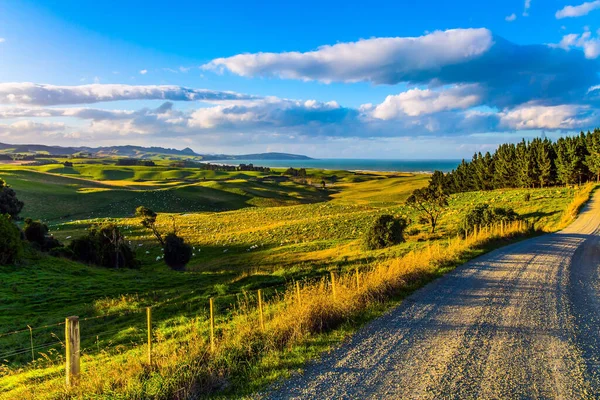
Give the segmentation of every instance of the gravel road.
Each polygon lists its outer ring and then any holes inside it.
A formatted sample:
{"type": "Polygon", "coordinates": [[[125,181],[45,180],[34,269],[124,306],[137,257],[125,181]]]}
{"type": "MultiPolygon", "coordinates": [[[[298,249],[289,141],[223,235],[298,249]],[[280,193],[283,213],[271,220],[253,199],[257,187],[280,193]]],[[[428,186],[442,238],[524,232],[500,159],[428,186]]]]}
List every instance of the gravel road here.
{"type": "Polygon", "coordinates": [[[534,238],[502,248],[475,259],[411,295],[401,305],[362,329],[339,348],[308,366],[304,372],[281,384],[264,397],[275,399],[472,399],[600,398],[600,279],[600,192],[597,192],[576,221],[563,231],[534,238]]]}

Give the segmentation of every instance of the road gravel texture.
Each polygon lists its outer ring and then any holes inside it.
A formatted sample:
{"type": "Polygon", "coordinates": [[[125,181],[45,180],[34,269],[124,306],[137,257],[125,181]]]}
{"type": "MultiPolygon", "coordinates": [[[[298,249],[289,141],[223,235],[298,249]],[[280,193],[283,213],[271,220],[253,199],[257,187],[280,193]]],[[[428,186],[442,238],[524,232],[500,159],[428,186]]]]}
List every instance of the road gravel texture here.
{"type": "Polygon", "coordinates": [[[494,251],[469,262],[411,295],[399,306],[368,325],[337,349],[308,365],[305,371],[280,384],[263,397],[273,399],[564,399],[600,399],[600,192],[596,192],[576,221],[563,231],[519,242],[494,251]]]}

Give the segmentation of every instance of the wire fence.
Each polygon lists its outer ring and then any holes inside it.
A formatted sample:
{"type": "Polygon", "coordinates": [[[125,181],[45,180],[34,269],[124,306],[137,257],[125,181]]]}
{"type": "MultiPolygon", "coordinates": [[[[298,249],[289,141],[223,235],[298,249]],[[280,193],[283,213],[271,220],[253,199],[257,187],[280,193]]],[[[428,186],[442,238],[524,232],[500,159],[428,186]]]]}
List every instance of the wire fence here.
{"type": "MultiPolygon", "coordinates": [[[[77,380],[69,380],[70,375],[79,375],[79,360],[81,355],[92,355],[104,353],[119,352],[144,345],[146,346],[150,364],[152,364],[152,344],[160,335],[160,340],[175,338],[190,327],[190,320],[204,325],[207,342],[214,348],[215,336],[215,317],[219,317],[219,324],[224,323],[235,314],[236,306],[255,313],[257,329],[265,330],[264,307],[267,301],[285,293],[297,296],[298,305],[302,304],[300,285],[295,281],[240,293],[208,297],[197,291],[182,293],[173,292],[173,296],[147,305],[140,305],[135,309],[106,314],[77,317],[66,317],[65,321],[36,327],[32,326],[7,332],[0,333],[0,363],[6,368],[0,368],[0,374],[10,372],[11,366],[31,368],[40,368],[48,365],[43,362],[37,362],[38,358],[49,363],[66,362],[67,384],[77,380]],[[179,300],[187,295],[198,297],[179,300]],[[153,330],[154,325],[160,329],[153,330]]],[[[353,270],[338,276],[340,271],[331,271],[330,276],[324,276],[306,281],[301,286],[317,283],[328,290],[334,303],[338,294],[337,285],[342,289],[351,285],[357,292],[361,284],[360,273],[357,267],[354,275],[353,270]]],[[[460,242],[469,240],[473,244],[481,235],[481,239],[505,235],[505,225],[500,225],[492,229],[487,227],[475,228],[471,235],[455,238],[460,242]]],[[[520,232],[532,228],[521,222],[513,222],[509,231],[520,232]]],[[[434,251],[428,243],[423,255],[440,254],[442,245],[438,243],[434,251]]]]}
{"type": "MultiPolygon", "coordinates": [[[[155,322],[166,326],[170,323],[173,327],[180,324],[174,318],[180,316],[184,318],[182,324],[193,318],[209,321],[210,315],[210,302],[217,304],[217,311],[229,312],[239,306],[242,300],[257,299],[258,291],[243,291],[239,293],[214,296],[210,299],[196,290],[181,292],[168,290],[161,292],[155,291],[147,293],[148,297],[157,297],[158,293],[164,297],[161,301],[149,303],[138,308],[100,315],[83,316],[78,318],[81,331],[80,341],[83,345],[81,352],[90,355],[107,351],[111,347],[125,348],[138,346],[143,340],[146,333],[147,320],[145,315],[147,307],[152,307],[155,311],[154,316],[155,322]],[[172,300],[197,295],[197,299],[172,300]],[[117,326],[111,330],[106,328],[112,326],[117,326]]],[[[54,358],[59,358],[65,347],[65,321],[39,326],[26,325],[27,327],[0,333],[0,364],[10,367],[34,366],[35,361],[41,358],[49,359],[49,350],[53,350],[54,358]]],[[[277,294],[279,289],[285,289],[289,282],[263,287],[268,293],[277,294]]]]}

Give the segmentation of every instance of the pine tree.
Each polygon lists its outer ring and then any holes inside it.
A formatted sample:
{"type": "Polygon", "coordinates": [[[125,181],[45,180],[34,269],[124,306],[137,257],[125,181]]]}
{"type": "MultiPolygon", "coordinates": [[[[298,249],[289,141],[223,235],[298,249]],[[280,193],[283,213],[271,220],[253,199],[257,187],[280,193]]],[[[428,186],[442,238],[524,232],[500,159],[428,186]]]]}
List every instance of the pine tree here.
{"type": "Polygon", "coordinates": [[[503,144],[499,146],[493,158],[494,167],[493,180],[493,188],[500,188],[515,187],[515,148],[514,144],[503,144]]]}
{"type": "Polygon", "coordinates": [[[596,129],[593,133],[588,133],[587,148],[589,154],[586,157],[585,163],[591,173],[595,175],[597,182],[600,182],[600,129],[596,129]]]}
{"type": "Polygon", "coordinates": [[[536,146],[535,157],[536,157],[538,182],[542,188],[543,188],[552,184],[554,180],[554,173],[555,169],[554,160],[555,157],[552,144],[546,137],[544,140],[537,139],[538,141],[536,146]]]}
{"type": "Polygon", "coordinates": [[[528,188],[533,186],[534,180],[535,160],[530,153],[529,144],[523,139],[516,147],[516,152],[517,174],[516,176],[519,186],[524,188],[528,188]]]}

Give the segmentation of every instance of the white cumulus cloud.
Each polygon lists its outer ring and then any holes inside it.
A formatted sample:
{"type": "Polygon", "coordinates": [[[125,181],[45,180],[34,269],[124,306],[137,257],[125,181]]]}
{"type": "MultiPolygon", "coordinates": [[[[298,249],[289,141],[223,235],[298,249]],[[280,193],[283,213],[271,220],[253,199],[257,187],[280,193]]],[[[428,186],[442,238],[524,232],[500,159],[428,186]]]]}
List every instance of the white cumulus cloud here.
{"type": "Polygon", "coordinates": [[[142,75],[148,74],[146,73],[149,72],[145,69],[143,69],[138,72],[142,75]]]}
{"type": "Polygon", "coordinates": [[[203,66],[204,69],[213,70],[226,69],[236,74],[247,77],[268,76],[306,80],[316,80],[325,82],[340,81],[346,82],[369,81],[376,83],[393,83],[409,79],[420,73],[432,73],[445,66],[459,64],[475,58],[488,51],[493,44],[493,39],[490,31],[486,29],[456,29],[444,31],[438,31],[419,37],[401,37],[365,39],[354,42],[323,46],[314,51],[303,52],[241,54],[230,57],[215,59],[203,66]]]}
{"type": "Polygon", "coordinates": [[[569,5],[558,11],[557,11],[555,15],[557,19],[561,19],[571,17],[579,17],[584,16],[588,14],[592,11],[600,8],[600,0],[596,0],[591,2],[586,2],[580,5],[575,6],[569,5]]]}
{"type": "Polygon", "coordinates": [[[564,129],[580,129],[588,124],[598,120],[598,114],[591,114],[588,106],[574,105],[544,106],[532,104],[526,104],[515,109],[500,113],[500,125],[510,129],[520,130],[535,129],[547,129],[551,130],[564,129]]]}
{"type": "Polygon", "coordinates": [[[480,91],[477,85],[466,85],[439,91],[435,91],[430,89],[412,89],[397,95],[393,95],[387,96],[383,103],[377,105],[373,111],[373,117],[385,120],[401,117],[404,115],[413,116],[417,116],[445,111],[470,108],[480,103],[481,99],[480,91]]]}
{"type": "Polygon", "coordinates": [[[514,21],[518,18],[517,17],[515,13],[513,13],[510,15],[505,17],[505,21],[510,22],[514,21]]]}
{"type": "Polygon", "coordinates": [[[600,57],[600,37],[593,37],[591,31],[586,31],[582,34],[570,34],[563,36],[562,40],[557,44],[551,45],[553,47],[558,47],[567,50],[574,48],[578,48],[582,49],[587,59],[595,59],[600,57]]]}

